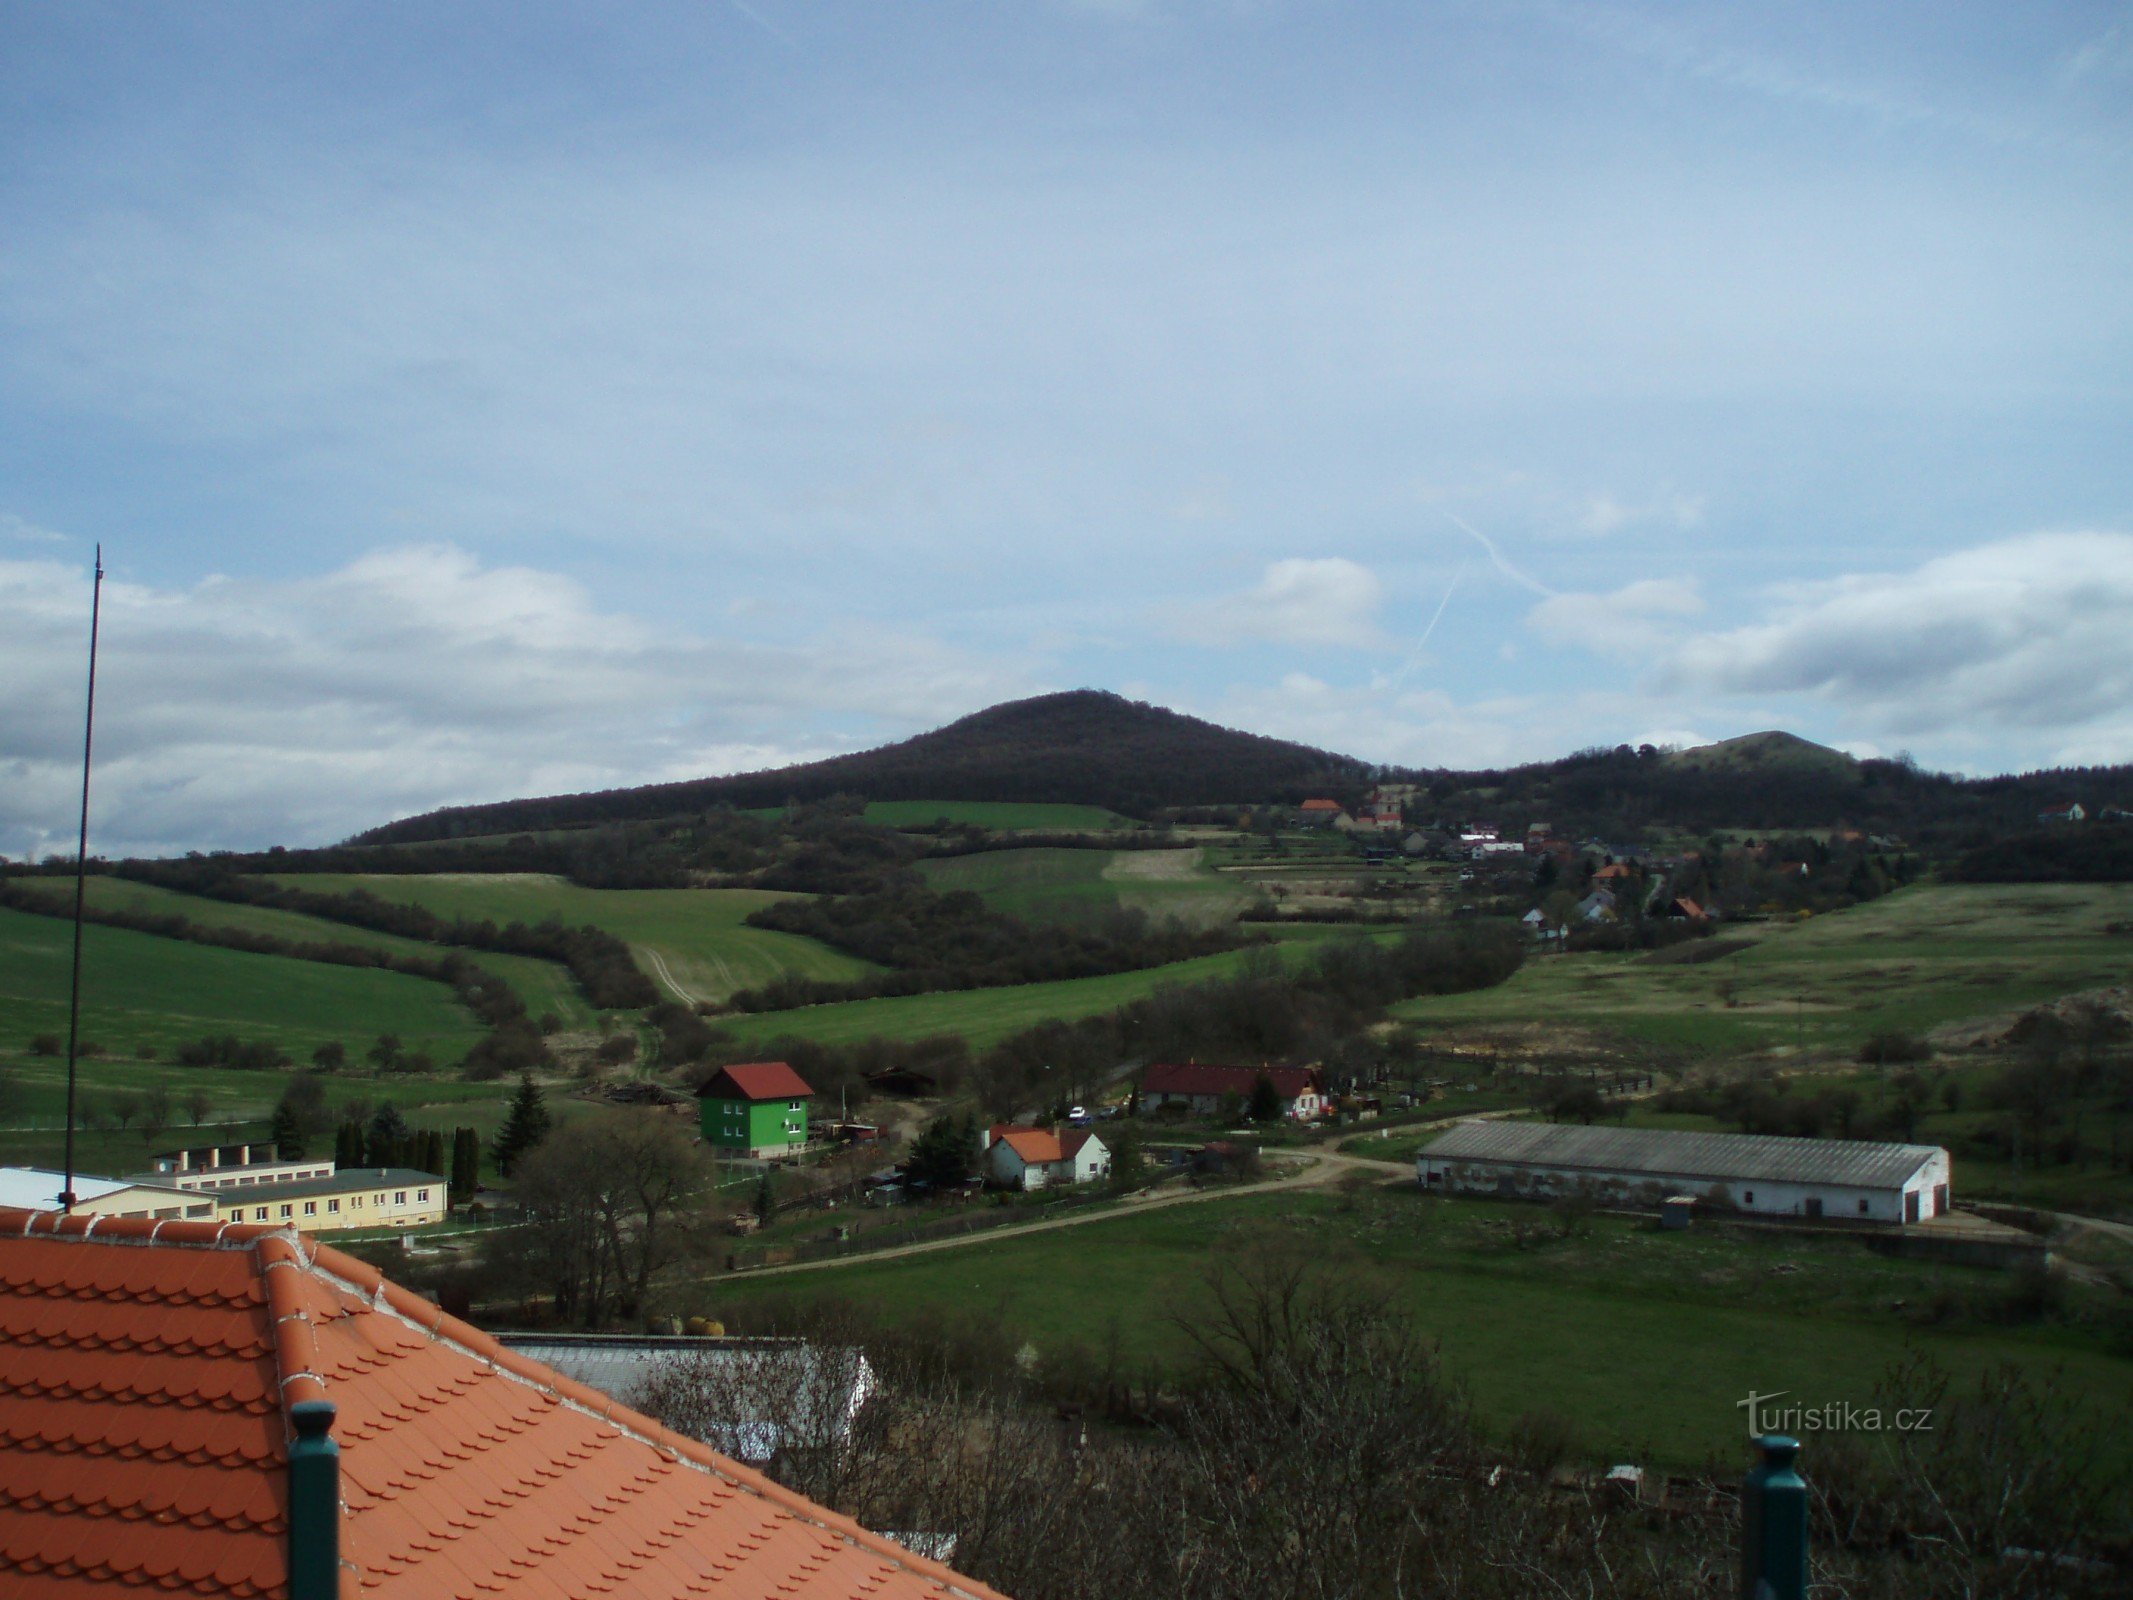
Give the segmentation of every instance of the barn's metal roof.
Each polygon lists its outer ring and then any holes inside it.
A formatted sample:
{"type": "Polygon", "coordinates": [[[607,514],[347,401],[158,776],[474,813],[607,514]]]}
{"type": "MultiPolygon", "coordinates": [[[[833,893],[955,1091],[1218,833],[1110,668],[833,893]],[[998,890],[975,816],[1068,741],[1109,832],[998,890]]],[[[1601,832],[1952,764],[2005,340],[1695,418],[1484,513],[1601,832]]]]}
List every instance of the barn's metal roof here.
{"type": "Polygon", "coordinates": [[[1456,1125],[1420,1152],[1423,1159],[1525,1164],[1702,1181],[1760,1181],[1898,1189],[1939,1151],[1938,1147],[1790,1137],[1496,1121],[1456,1125]]]}

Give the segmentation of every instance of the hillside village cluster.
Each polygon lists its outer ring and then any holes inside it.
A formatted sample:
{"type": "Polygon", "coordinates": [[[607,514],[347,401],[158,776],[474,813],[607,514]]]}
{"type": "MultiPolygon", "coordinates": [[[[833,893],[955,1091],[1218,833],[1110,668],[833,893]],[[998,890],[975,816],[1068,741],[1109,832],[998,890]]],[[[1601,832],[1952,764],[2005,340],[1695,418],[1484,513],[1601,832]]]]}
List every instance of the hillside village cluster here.
{"type": "MultiPolygon", "coordinates": [[[[194,1143],[103,1174],[0,1167],[0,1339],[20,1355],[0,1381],[0,1590],[38,1600],[96,1581],[229,1597],[480,1596],[526,1581],[540,1594],[999,1596],[955,1565],[978,1515],[863,1526],[843,1514],[841,1466],[892,1378],[855,1342],[810,1333],[736,1334],[667,1300],[594,1295],[581,1319],[554,1264],[576,1252],[611,1280],[656,1225],[692,1237],[689,1295],[790,1271],[1197,1201],[1318,1195],[1337,1219],[1361,1189],[1398,1193],[1413,1227],[1470,1227],[1519,1251],[1609,1218],[1608,1264],[1629,1238],[1707,1247],[1705,1278],[1759,1269],[1758,1240],[1779,1237],[2041,1278],[2053,1265],[2041,1236],[1968,1207],[1948,1147],[1865,1121],[1836,1138],[1632,1124],[1620,1113],[1657,1086],[1650,1068],[1587,1065],[1581,1100],[1547,1101],[1540,1070],[1514,1067],[1484,1101],[1457,1050],[1421,1047],[1411,1077],[1328,1048],[1261,1060],[1105,1056],[1063,1095],[1030,1091],[999,1105],[936,1073],[924,1049],[866,1055],[864,1072],[811,1082],[805,1059],[639,1061],[634,1040],[604,1017],[571,1111],[655,1129],[716,1178],[667,1211],[615,1197],[658,1191],[659,1169],[592,1174],[598,1203],[565,1215],[512,1178],[511,1128],[566,1075],[527,1076],[486,1152],[471,1127],[380,1142],[345,1122],[329,1159],[278,1119],[269,1138],[194,1143]],[[476,1305],[452,1272],[516,1237],[519,1287],[476,1305]],[[862,1090],[853,1115],[835,1084],[862,1090]]],[[[1325,796],[1253,809],[1211,846],[1167,829],[1122,861],[1227,851],[1231,870],[1343,885],[1288,917],[1408,923],[1387,931],[1342,930],[1322,948],[1355,958],[1417,935],[1503,951],[1492,985],[1538,952],[1611,951],[1624,972],[1725,922],[1781,925],[1878,897],[1912,880],[1906,842],[1853,827],[1676,835],[1662,848],[1559,836],[1547,821],[1426,823],[1418,786],[1380,783],[1353,806],[1325,796]],[[1388,866],[1435,902],[1370,910],[1366,892],[1388,866]]],[[[1604,1507],[1689,1516],[1631,1462],[1606,1477],[1604,1507]]],[[[1030,1413],[1071,1464],[1092,1448],[1083,1399],[1030,1413]]],[[[1559,1462],[1533,1471],[1538,1493],[1586,1493],[1594,1484],[1559,1462]]],[[[1757,1514],[1742,1523],[1742,1560],[1773,1558],[1757,1514]]],[[[1001,1358],[1035,1388],[1046,1357],[1028,1346],[1001,1358]]],[[[1283,971],[1241,936],[1216,957],[1283,971]]],[[[2073,803],[2038,821],[2061,834],[2093,821],[2073,803]]],[[[671,1028],[720,1017],[667,1002],[671,1028]]],[[[1140,1416],[1163,1416],[1176,1397],[1153,1392],[1140,1416]]],[[[1785,1483],[1778,1453],[1756,1470],[1785,1483]]]]}

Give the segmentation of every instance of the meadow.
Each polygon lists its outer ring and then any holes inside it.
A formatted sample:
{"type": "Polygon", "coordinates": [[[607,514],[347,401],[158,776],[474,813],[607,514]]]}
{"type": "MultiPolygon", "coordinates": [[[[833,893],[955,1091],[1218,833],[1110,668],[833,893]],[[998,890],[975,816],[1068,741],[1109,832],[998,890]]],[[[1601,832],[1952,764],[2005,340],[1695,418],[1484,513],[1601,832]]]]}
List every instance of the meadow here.
{"type": "MultiPolygon", "coordinates": [[[[92,877],[87,885],[90,908],[154,915],[179,915],[202,927],[233,929],[303,943],[338,943],[435,960],[440,946],[303,914],[206,898],[122,878],[92,877]]],[[[591,1028],[595,1015],[561,964],[528,957],[483,951],[472,953],[479,964],[511,985],[533,1017],[552,1012],[567,1029],[591,1028]]],[[[18,890],[46,894],[55,906],[71,910],[72,884],[59,879],[18,879],[18,890]]]]}
{"type": "Polygon", "coordinates": [[[1854,1051],[1872,1033],[1894,1030],[1917,1034],[1986,1014],[2014,1012],[2074,991],[2126,982],[2133,940],[2106,932],[2106,925],[2133,917],[2133,885],[1928,885],[1800,922],[1727,925],[1720,936],[1749,945],[1711,962],[1682,962],[1671,952],[1538,954],[1509,982],[1493,990],[1404,1002],[1394,1014],[1424,1024],[1553,1024],[1607,1030],[1689,1052],[1708,1055],[1776,1049],[1854,1051]]]}
{"type": "Polygon", "coordinates": [[[841,1002],[773,1012],[715,1017],[712,1025],[746,1042],[799,1037],[827,1044],[848,1044],[871,1037],[909,1039],[956,1034],[979,1050],[1023,1029],[1051,1020],[1069,1021],[1111,1010],[1152,994],[1166,985],[1206,982],[1230,976],[1269,948],[1277,959],[1290,959],[1322,939],[1353,931],[1321,925],[1281,929],[1279,942],[1270,947],[1256,946],[1140,970],[1052,982],[841,1002]]]}
{"type": "Polygon", "coordinates": [[[1204,850],[1198,846],[1175,850],[1120,851],[1035,847],[921,861],[919,869],[931,888],[941,892],[976,892],[991,908],[1035,924],[1086,924],[1122,908],[1138,909],[1153,918],[1171,917],[1200,927],[1233,919],[1257,898],[1251,888],[1208,868],[1204,850]]]}
{"type": "MultiPolygon", "coordinates": [[[[176,1046],[214,1032],[269,1041],[302,1058],[319,1045],[338,1040],[356,1054],[380,1033],[390,1031],[443,1064],[455,1063],[484,1031],[442,983],[398,974],[231,951],[91,924],[84,929],[82,1034],[114,1055],[170,1054],[176,1046]]],[[[0,1051],[30,1062],[29,1042],[38,1033],[66,1033],[71,940],[68,921],[0,909],[0,1051]]]]}
{"type": "Polygon", "coordinates": [[[730,889],[607,890],[584,888],[547,874],[368,875],[341,874],[277,875],[275,881],[324,892],[364,890],[380,898],[418,905],[441,916],[536,924],[551,917],[571,925],[592,924],[628,942],[647,974],[669,993],[688,1002],[717,1001],[788,972],[829,981],[848,981],[878,969],[809,938],[746,926],[744,918],[757,907],[786,897],[765,891],[730,889]]]}
{"type": "Polygon", "coordinates": [[[1745,1449],[1742,1397],[1784,1391],[1802,1403],[1869,1402],[1877,1378],[1916,1349],[1965,1380],[2003,1361],[2058,1380],[2105,1409],[2133,1406],[2133,1362],[2107,1353],[2108,1332],[2091,1325],[1992,1326],[2009,1280],[1988,1271],[1874,1256],[1855,1243],[1749,1229],[1666,1234],[1630,1219],[1597,1218],[1572,1238],[1536,1209],[1433,1199],[1398,1187],[1358,1195],[1274,1194],[1104,1219],[1081,1227],[896,1260],[862,1262],[785,1278],[718,1277],[689,1290],[689,1309],[718,1315],[757,1301],[849,1299],[891,1319],[917,1319],[954,1307],[1049,1352],[1115,1344],[1129,1372],[1177,1369],[1187,1351],[1175,1319],[1204,1302],[1210,1262],[1290,1251],[1353,1273],[1385,1290],[1439,1346],[1448,1375],[1466,1387],[1484,1424],[1501,1434],[1528,1413],[1558,1416],[1588,1462],[1640,1461],[1687,1469],[1714,1460],[1737,1468],[1745,1449]],[[1972,1307],[1941,1326],[1923,1320],[1918,1307],[1972,1307]]]}

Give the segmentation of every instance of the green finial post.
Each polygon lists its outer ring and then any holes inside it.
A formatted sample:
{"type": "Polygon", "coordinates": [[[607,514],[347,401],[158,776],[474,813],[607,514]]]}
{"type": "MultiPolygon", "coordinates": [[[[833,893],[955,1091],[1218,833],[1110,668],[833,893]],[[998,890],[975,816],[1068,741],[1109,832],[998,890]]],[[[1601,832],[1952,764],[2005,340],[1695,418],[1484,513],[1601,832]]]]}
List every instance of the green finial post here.
{"type": "Polygon", "coordinates": [[[1808,1584],[1808,1487],[1793,1466],[1800,1444],[1792,1437],[1772,1434],[1756,1441],[1763,1459],[1749,1471],[1742,1487],[1742,1557],[1741,1600],[1805,1600],[1808,1584]]]}
{"type": "Polygon", "coordinates": [[[300,1401],[289,1408],[296,1435],[289,1448],[288,1566],[290,1600],[338,1600],[340,1511],[339,1446],[329,1433],[337,1412],[327,1401],[300,1401]]]}

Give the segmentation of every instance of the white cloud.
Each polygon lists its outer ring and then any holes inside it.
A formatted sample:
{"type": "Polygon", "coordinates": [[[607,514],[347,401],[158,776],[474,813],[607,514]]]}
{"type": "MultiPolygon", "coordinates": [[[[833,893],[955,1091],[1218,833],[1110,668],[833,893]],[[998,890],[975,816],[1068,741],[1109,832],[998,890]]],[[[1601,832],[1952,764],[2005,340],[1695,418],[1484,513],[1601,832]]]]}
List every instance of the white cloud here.
{"type": "MultiPolygon", "coordinates": [[[[980,661],[919,635],[851,627],[825,634],[794,617],[772,619],[780,644],[678,633],[597,609],[573,581],[528,567],[487,567],[450,545],[375,550],[335,573],[286,583],[214,578],[186,591],[161,591],[106,578],[92,844],[106,853],[329,840],[391,817],[447,803],[613,786],[773,766],[916,731],[1033,686],[1015,668],[980,661]]],[[[0,677],[12,690],[0,703],[0,852],[40,852],[63,842],[76,784],[89,581],[80,567],[47,560],[0,562],[0,677]]]]}
{"type": "Polygon", "coordinates": [[[1178,629],[1181,636],[1198,643],[1216,646],[1268,643],[1312,647],[1379,649],[1386,643],[1376,621],[1383,590],[1373,571],[1347,558],[1291,559],[1270,562],[1257,586],[1188,611],[1178,629]]]}
{"type": "Polygon", "coordinates": [[[67,535],[38,526],[17,515],[10,513],[0,513],[0,535],[17,542],[49,545],[67,543],[67,535]]]}
{"type": "Polygon", "coordinates": [[[1591,537],[1605,537],[1635,525],[1657,522],[1682,531],[1701,525],[1706,507],[1705,497],[1672,491],[1664,492],[1646,500],[1624,502],[1609,491],[1598,491],[1587,496],[1574,522],[1578,531],[1591,537]]]}
{"type": "Polygon", "coordinates": [[[1657,687],[1709,694],[1801,695],[1834,705],[1870,732],[1942,740],[1977,740],[2015,734],[2036,759],[2124,759],[2133,754],[2133,535],[2063,531],[2000,541],[1927,562],[1911,572],[1852,575],[1781,592],[1767,621],[1686,639],[1675,649],[1657,677],[1657,687]]]}
{"type": "Polygon", "coordinates": [[[1527,615],[1526,625],[1552,644],[1577,646],[1602,655],[1631,658],[1649,653],[1665,638],[1665,625],[1672,619],[1696,615],[1705,608],[1695,581],[1683,579],[1648,579],[1635,582],[1609,594],[1569,593],[1552,596],[1534,607],[1527,615]]]}

